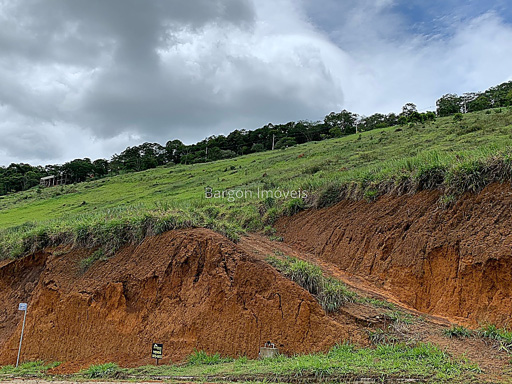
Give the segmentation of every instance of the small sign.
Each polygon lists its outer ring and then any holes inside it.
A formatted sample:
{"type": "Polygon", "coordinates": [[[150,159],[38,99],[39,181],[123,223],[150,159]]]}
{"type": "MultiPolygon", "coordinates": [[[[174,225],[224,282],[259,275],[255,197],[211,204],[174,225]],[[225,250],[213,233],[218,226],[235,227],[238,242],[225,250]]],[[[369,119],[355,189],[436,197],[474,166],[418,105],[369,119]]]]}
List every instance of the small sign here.
{"type": "Polygon", "coordinates": [[[157,359],[162,359],[163,353],[163,344],[153,343],[152,346],[152,358],[157,359]]]}
{"type": "Polygon", "coordinates": [[[27,303],[19,303],[19,305],[18,310],[21,311],[26,311],[27,309],[27,303]]]}

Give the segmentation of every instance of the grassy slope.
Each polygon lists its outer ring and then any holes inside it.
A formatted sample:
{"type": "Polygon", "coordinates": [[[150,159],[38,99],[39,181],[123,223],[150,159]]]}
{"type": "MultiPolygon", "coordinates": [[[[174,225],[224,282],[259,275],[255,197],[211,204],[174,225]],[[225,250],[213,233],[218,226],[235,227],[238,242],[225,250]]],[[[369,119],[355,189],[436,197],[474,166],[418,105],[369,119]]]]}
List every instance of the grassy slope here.
{"type": "MultiPolygon", "coordinates": [[[[454,122],[452,117],[440,118],[429,124],[404,127],[399,131],[392,127],[326,141],[306,144],[284,150],[254,154],[238,158],[204,164],[171,166],[74,185],[45,189],[39,194],[36,189],[0,198],[0,258],[15,256],[37,248],[37,237],[40,246],[62,242],[93,246],[100,244],[88,242],[84,231],[103,226],[106,239],[109,228],[104,226],[106,221],[125,222],[130,229],[140,226],[145,216],[167,218],[158,228],[144,228],[139,237],[176,227],[195,226],[206,226],[233,236],[242,230],[257,230],[262,228],[264,221],[271,222],[273,217],[261,217],[261,204],[266,211],[272,204],[263,204],[259,198],[237,200],[231,203],[224,200],[206,200],[203,189],[208,186],[219,190],[241,188],[256,191],[258,187],[264,189],[296,190],[300,188],[311,193],[333,183],[361,182],[366,183],[401,178],[430,163],[447,167],[463,167],[477,159],[483,159],[512,147],[512,109],[503,109],[465,115],[462,122],[454,122]]],[[[138,237],[133,235],[121,241],[132,241],[138,237]]],[[[278,214],[281,208],[275,208],[273,214],[278,214]]]]}

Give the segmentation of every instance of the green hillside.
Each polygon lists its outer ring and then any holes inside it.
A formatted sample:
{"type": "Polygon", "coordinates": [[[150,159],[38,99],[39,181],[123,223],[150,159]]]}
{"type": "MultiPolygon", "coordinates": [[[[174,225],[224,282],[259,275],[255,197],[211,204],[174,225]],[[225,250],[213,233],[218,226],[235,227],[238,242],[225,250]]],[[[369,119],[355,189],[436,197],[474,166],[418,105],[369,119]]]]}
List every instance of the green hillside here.
{"type": "Polygon", "coordinates": [[[258,153],[232,159],[203,164],[170,166],[77,184],[44,189],[34,188],[28,191],[0,197],[0,258],[13,257],[50,245],[66,244],[91,247],[104,246],[107,254],[127,242],[136,242],[147,236],[175,228],[202,226],[214,229],[235,240],[242,231],[257,231],[272,223],[279,215],[293,213],[307,206],[322,206],[334,203],[343,197],[374,199],[380,194],[394,189],[401,191],[444,187],[448,200],[465,191],[477,191],[490,182],[510,178],[512,138],[512,111],[511,107],[465,114],[460,122],[452,116],[440,118],[430,123],[391,127],[319,142],[313,142],[285,149],[258,153]],[[204,192],[207,186],[215,191],[228,190],[250,191],[242,198],[207,199],[204,192]],[[278,193],[274,199],[257,196],[258,189],[278,193]],[[280,195],[299,190],[307,192],[308,198],[298,199],[295,192],[285,198],[280,195]]]}

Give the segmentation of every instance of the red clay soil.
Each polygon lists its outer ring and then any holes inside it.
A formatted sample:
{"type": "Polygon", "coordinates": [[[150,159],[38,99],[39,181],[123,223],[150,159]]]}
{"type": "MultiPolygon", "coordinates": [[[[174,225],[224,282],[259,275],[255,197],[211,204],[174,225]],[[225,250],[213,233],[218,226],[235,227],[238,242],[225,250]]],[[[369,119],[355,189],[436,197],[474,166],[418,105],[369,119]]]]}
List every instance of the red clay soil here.
{"type": "Polygon", "coordinates": [[[150,356],[151,342],[164,343],[164,363],[182,359],[195,349],[232,356],[243,355],[255,358],[261,345],[271,339],[285,354],[302,353],[324,350],[343,340],[362,341],[365,334],[350,315],[329,318],[310,294],[282,276],[272,268],[221,236],[205,229],[195,229],[170,232],[147,240],[139,246],[126,247],[107,261],[98,261],[84,273],[79,263],[92,252],[83,250],[44,252],[0,265],[0,365],[15,363],[23,313],[16,311],[19,302],[29,302],[24,344],[22,352],[23,360],[69,361],[77,369],[91,363],[113,361],[126,367],[152,363],[150,356]]]}
{"type": "Polygon", "coordinates": [[[304,212],[294,216],[281,219],[276,226],[287,244],[301,251],[311,253],[315,258],[335,266],[353,278],[358,278],[391,297],[408,306],[423,312],[442,316],[474,327],[482,323],[491,323],[503,326],[510,325],[512,306],[512,192],[510,185],[493,184],[477,195],[465,194],[452,208],[444,209],[438,204],[440,193],[431,191],[403,196],[386,195],[371,203],[363,201],[344,201],[332,207],[304,212]]]}

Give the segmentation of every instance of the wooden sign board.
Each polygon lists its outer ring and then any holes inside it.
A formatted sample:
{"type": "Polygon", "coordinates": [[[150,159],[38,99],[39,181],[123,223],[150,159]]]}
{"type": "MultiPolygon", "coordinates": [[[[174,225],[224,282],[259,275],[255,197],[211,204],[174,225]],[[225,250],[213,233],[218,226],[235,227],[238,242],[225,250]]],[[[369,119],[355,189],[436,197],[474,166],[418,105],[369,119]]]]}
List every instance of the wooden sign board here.
{"type": "Polygon", "coordinates": [[[151,357],[155,359],[162,359],[163,353],[163,344],[153,343],[152,346],[152,355],[151,357]]]}

